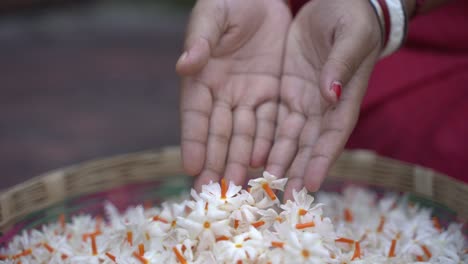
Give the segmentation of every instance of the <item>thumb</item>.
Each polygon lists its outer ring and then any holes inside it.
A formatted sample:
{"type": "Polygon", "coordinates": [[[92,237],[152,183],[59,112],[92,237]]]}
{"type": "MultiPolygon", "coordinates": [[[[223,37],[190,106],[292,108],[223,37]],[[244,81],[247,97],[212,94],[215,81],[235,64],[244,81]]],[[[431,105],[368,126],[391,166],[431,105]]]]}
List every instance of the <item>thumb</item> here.
{"type": "Polygon", "coordinates": [[[191,75],[201,70],[207,63],[213,48],[218,43],[223,31],[223,25],[226,17],[224,7],[222,5],[222,1],[206,0],[199,0],[193,9],[188,26],[187,31],[184,48],[184,51],[180,57],[176,65],[176,70],[179,75],[191,75]]]}
{"type": "Polygon", "coordinates": [[[362,32],[362,28],[355,28],[361,31],[359,31],[348,28],[346,26],[342,26],[342,30],[336,30],[331,50],[320,74],[320,88],[322,96],[330,103],[337,103],[340,99],[343,89],[345,89],[346,85],[357,71],[361,64],[374,49],[379,48],[378,41],[374,43],[370,41],[372,33],[370,31],[366,33],[362,32]]]}

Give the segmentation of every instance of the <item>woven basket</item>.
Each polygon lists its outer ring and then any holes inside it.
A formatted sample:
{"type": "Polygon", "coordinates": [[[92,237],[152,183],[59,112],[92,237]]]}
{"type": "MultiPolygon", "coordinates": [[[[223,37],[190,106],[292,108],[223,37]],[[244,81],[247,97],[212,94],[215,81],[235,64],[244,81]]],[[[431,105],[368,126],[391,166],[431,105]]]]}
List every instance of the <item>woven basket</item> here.
{"type": "MultiPolygon", "coordinates": [[[[113,196],[113,204],[125,200],[121,205],[122,209],[133,203],[141,203],[145,201],[160,201],[170,196],[187,190],[190,184],[190,178],[183,175],[178,147],[169,147],[164,149],[125,155],[89,162],[50,172],[8,189],[0,194],[0,231],[4,233],[2,244],[7,243],[6,235],[12,236],[24,228],[34,227],[65,212],[69,218],[73,213],[90,211],[93,204],[113,196]],[[137,197],[125,197],[129,190],[137,197]],[[112,196],[101,194],[105,193],[112,189],[112,196]],[[81,210],[84,204],[88,204],[88,209],[81,210]],[[79,197],[89,197],[84,199],[79,197]]],[[[346,182],[359,183],[387,190],[406,192],[412,193],[422,203],[429,201],[432,206],[436,205],[449,211],[455,216],[458,221],[466,222],[468,215],[468,185],[445,176],[432,170],[400,162],[392,159],[381,157],[369,151],[345,151],[331,170],[327,181],[331,183],[336,182],[346,182]]]]}

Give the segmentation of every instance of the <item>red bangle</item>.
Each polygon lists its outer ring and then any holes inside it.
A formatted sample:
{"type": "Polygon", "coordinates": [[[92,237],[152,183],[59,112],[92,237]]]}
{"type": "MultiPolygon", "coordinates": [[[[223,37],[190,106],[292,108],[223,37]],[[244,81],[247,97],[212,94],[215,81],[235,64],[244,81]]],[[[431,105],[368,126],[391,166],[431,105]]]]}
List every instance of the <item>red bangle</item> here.
{"type": "Polygon", "coordinates": [[[389,38],[391,30],[391,26],[390,15],[388,8],[388,7],[385,0],[378,0],[378,2],[382,10],[382,12],[384,20],[384,29],[385,33],[384,38],[384,42],[383,47],[385,47],[387,45],[389,38]]]}
{"type": "Polygon", "coordinates": [[[294,17],[297,13],[298,13],[302,6],[306,4],[309,0],[288,0],[290,9],[294,17]]]}

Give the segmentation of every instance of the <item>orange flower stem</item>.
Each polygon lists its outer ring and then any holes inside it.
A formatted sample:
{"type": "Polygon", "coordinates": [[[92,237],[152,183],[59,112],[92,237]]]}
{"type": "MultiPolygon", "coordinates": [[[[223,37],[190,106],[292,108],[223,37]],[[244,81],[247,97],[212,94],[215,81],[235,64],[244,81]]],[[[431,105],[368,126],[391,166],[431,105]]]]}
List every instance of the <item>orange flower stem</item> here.
{"type": "Polygon", "coordinates": [[[301,223],[296,224],[296,229],[301,229],[310,228],[315,226],[315,224],[312,220],[311,222],[301,223]]]}
{"type": "Polygon", "coordinates": [[[179,251],[176,247],[173,247],[173,252],[175,253],[176,257],[181,264],[187,264],[187,260],[185,258],[179,251]]]}
{"type": "Polygon", "coordinates": [[[276,200],[276,196],[272,189],[270,187],[267,183],[264,183],[263,182],[262,187],[268,196],[271,200],[276,200]]]}

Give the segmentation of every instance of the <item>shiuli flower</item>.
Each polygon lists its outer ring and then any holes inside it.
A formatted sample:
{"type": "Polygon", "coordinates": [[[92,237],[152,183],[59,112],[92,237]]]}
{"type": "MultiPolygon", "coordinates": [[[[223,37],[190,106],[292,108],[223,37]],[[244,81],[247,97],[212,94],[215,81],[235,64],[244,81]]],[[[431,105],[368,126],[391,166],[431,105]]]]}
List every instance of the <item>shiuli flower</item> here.
{"type": "Polygon", "coordinates": [[[279,204],[279,200],[275,194],[274,190],[278,190],[283,191],[287,180],[286,178],[279,179],[275,176],[265,171],[263,174],[263,177],[255,179],[250,180],[248,183],[249,186],[251,186],[250,191],[256,202],[256,206],[260,208],[265,208],[270,207],[276,204],[279,204]]]}
{"type": "Polygon", "coordinates": [[[214,254],[216,258],[219,263],[236,263],[243,262],[248,263],[247,261],[256,259],[263,250],[263,245],[264,246],[262,234],[255,228],[251,227],[248,232],[238,235],[229,240],[223,240],[216,243],[213,250],[214,254]]]}
{"type": "Polygon", "coordinates": [[[352,186],[345,188],[342,194],[321,192],[314,198],[304,189],[292,192],[294,200],[281,204],[276,194],[283,190],[286,181],[265,172],[263,177],[249,181],[250,190],[243,190],[240,186],[224,181],[203,186],[200,194],[192,189],[190,199],[166,201],[159,207],[138,206],[130,207],[122,213],[110,202],[105,205],[105,217],[85,215],[72,216],[68,223],[62,214],[56,222],[46,225],[37,230],[25,231],[14,237],[6,247],[0,249],[0,264],[61,264],[88,263],[111,264],[140,264],[163,263],[198,264],[249,264],[315,263],[334,264],[359,264],[382,263],[389,264],[412,263],[468,263],[467,244],[460,224],[451,224],[446,228],[439,223],[430,210],[410,203],[407,196],[401,197],[391,193],[378,200],[376,194],[368,190],[352,186]]]}

